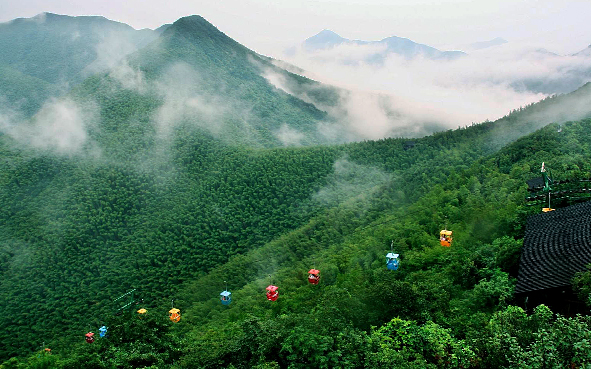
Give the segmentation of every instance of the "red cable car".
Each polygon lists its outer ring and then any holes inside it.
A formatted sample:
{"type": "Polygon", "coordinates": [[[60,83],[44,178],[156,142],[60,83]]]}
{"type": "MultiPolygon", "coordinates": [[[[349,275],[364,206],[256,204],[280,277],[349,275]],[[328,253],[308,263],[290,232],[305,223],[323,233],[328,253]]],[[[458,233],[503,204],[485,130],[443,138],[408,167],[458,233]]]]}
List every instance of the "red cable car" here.
{"type": "Polygon", "coordinates": [[[268,300],[272,301],[276,301],[278,297],[278,287],[273,285],[269,285],[266,289],[267,291],[266,296],[268,300]]]}
{"type": "Polygon", "coordinates": [[[320,275],[320,271],[316,269],[311,269],[308,273],[308,279],[309,283],[316,285],[319,283],[320,275]]]}
{"type": "Polygon", "coordinates": [[[94,341],[94,333],[92,332],[87,332],[89,333],[85,334],[85,339],[87,343],[93,343],[94,341]]]}

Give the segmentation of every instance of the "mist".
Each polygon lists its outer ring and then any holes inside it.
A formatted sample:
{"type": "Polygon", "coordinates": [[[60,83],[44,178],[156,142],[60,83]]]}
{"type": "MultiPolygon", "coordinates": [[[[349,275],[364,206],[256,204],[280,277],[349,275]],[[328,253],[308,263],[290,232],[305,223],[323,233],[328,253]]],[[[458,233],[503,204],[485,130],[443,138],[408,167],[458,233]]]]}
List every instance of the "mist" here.
{"type": "MultiPolygon", "coordinates": [[[[286,63],[277,60],[276,66],[286,67],[287,63],[297,66],[292,71],[317,81],[340,88],[340,103],[336,106],[315,105],[327,112],[346,129],[349,140],[376,139],[387,137],[419,137],[443,130],[452,129],[502,117],[512,110],[538,101],[555,93],[569,92],[591,80],[591,57],[583,53],[579,55],[561,56],[526,45],[517,45],[510,43],[475,51],[466,56],[452,60],[434,60],[422,57],[410,59],[391,53],[380,63],[367,62],[368,57],[376,53],[376,46],[346,44],[326,50],[307,51],[300,47],[295,53],[285,56],[286,63]]],[[[270,83],[291,93],[279,79],[266,73],[265,77],[270,83]]],[[[332,124],[325,123],[319,127],[319,132],[335,133],[332,124]]],[[[308,102],[314,102],[302,93],[294,95],[308,102]]]]}
{"type": "Polygon", "coordinates": [[[91,102],[80,103],[68,98],[50,98],[43,105],[37,114],[31,120],[25,120],[20,112],[11,108],[5,104],[0,104],[0,132],[10,137],[19,144],[29,148],[52,152],[59,155],[68,156],[83,154],[89,154],[93,156],[100,156],[100,150],[89,136],[89,131],[96,127],[98,120],[98,110],[95,104],[91,102]]]}
{"type": "Polygon", "coordinates": [[[312,196],[313,200],[325,206],[336,206],[356,197],[361,196],[370,196],[377,189],[391,181],[391,175],[382,171],[376,167],[365,166],[352,162],[346,157],[342,157],[334,162],[333,167],[333,173],[329,176],[327,185],[322,188],[312,196]]]}
{"type": "Polygon", "coordinates": [[[168,67],[161,77],[156,80],[152,86],[157,95],[162,99],[163,103],[154,113],[152,119],[161,137],[168,137],[175,127],[183,123],[188,123],[196,127],[205,129],[214,136],[218,136],[224,128],[224,121],[235,113],[235,108],[230,100],[222,98],[223,91],[217,94],[207,92],[206,83],[199,72],[186,63],[179,62],[168,67]]]}

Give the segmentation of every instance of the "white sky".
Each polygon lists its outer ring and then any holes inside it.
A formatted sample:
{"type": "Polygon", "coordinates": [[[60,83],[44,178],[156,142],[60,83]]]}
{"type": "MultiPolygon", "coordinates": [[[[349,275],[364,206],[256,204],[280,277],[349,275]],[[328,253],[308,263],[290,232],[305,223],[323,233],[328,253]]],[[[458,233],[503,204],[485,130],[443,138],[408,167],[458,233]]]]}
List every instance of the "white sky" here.
{"type": "Polygon", "coordinates": [[[591,0],[359,0],[189,0],[170,0],[164,1],[142,0],[0,0],[0,23],[19,17],[30,17],[45,11],[70,15],[102,15],[110,19],[126,23],[136,28],[155,28],[165,23],[170,23],[183,16],[194,14],[201,15],[229,36],[259,53],[280,58],[284,49],[295,45],[324,29],[330,29],[344,37],[352,39],[376,40],[395,35],[442,49],[453,49],[468,43],[502,37],[510,41],[541,47],[560,54],[568,54],[580,51],[591,44],[591,0]]]}

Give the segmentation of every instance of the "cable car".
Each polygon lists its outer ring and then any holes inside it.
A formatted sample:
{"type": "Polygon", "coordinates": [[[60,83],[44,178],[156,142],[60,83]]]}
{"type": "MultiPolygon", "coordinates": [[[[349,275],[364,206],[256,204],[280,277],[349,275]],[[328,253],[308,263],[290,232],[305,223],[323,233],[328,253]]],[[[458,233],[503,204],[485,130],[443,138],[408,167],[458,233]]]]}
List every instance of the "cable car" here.
{"type": "Polygon", "coordinates": [[[319,283],[320,277],[320,271],[316,269],[310,269],[308,273],[308,279],[309,283],[316,285],[319,283]]]}
{"type": "Polygon", "coordinates": [[[395,254],[391,252],[386,255],[387,261],[387,269],[392,270],[397,270],[399,267],[399,260],[398,258],[399,254],[395,254]]]}
{"type": "Polygon", "coordinates": [[[450,231],[445,229],[440,231],[440,242],[441,246],[448,247],[450,247],[453,239],[452,236],[452,231],[450,231]]]}
{"type": "Polygon", "coordinates": [[[101,338],[106,336],[107,332],[107,327],[103,325],[103,326],[99,328],[99,337],[101,337],[101,338]]]}
{"type": "Polygon", "coordinates": [[[169,312],[169,317],[171,321],[175,322],[175,323],[179,321],[181,317],[180,310],[175,308],[172,308],[169,312]]]}
{"type": "Polygon", "coordinates": [[[94,338],[94,334],[96,333],[91,332],[87,332],[89,333],[85,334],[85,339],[87,343],[93,343],[95,339],[94,338]]]}
{"type": "Polygon", "coordinates": [[[136,313],[140,314],[140,318],[141,317],[148,312],[147,311],[145,308],[142,308],[136,311],[138,312],[136,313]]]}
{"type": "Polygon", "coordinates": [[[272,301],[276,301],[278,297],[278,287],[273,285],[269,285],[266,289],[267,291],[266,296],[268,300],[272,301]]]}
{"type": "Polygon", "coordinates": [[[220,299],[222,304],[225,305],[229,305],[231,302],[231,292],[224,290],[224,291],[220,293],[220,299]]]}
{"type": "Polygon", "coordinates": [[[44,351],[45,354],[51,355],[51,349],[49,348],[45,348],[44,351]]]}

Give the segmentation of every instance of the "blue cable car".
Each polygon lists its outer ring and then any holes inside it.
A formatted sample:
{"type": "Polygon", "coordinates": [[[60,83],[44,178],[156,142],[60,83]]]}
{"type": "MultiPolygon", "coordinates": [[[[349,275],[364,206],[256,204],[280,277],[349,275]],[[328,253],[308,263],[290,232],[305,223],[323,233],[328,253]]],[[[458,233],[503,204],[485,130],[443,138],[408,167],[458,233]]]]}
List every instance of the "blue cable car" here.
{"type": "Polygon", "coordinates": [[[220,299],[222,304],[225,305],[229,305],[231,302],[231,292],[224,290],[224,291],[220,293],[220,299]]]}
{"type": "Polygon", "coordinates": [[[99,337],[101,337],[101,338],[106,336],[107,332],[107,327],[105,326],[103,326],[99,328],[99,337]]]}
{"type": "Polygon", "coordinates": [[[387,269],[392,270],[397,270],[399,267],[399,260],[398,258],[399,254],[395,254],[391,252],[386,255],[387,261],[387,269]]]}

